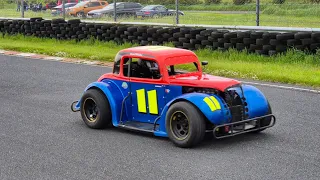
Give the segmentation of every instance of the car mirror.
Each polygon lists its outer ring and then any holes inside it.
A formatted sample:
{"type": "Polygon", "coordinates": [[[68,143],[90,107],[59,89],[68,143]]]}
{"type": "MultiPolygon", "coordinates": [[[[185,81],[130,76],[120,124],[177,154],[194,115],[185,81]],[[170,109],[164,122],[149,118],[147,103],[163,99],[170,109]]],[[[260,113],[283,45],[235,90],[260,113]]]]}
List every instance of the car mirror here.
{"type": "Polygon", "coordinates": [[[208,61],[203,61],[202,60],[201,65],[204,66],[208,65],[208,61]]]}

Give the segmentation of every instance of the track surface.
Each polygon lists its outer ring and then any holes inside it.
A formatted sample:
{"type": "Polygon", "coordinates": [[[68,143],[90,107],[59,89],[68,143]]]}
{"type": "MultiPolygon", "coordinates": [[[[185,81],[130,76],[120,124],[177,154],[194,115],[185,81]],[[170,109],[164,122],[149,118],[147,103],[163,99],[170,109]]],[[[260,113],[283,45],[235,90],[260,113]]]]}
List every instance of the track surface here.
{"type": "Polygon", "coordinates": [[[269,99],[274,112],[278,120],[276,126],[258,135],[249,134],[222,140],[206,140],[201,146],[191,149],[181,149],[176,147],[167,139],[129,132],[120,129],[94,130],[87,128],[81,119],[79,113],[71,113],[70,108],[70,103],[79,98],[86,85],[95,80],[103,73],[111,70],[108,68],[20,58],[0,55],[0,175],[0,179],[320,179],[320,96],[316,94],[271,88],[259,87],[269,99]]]}

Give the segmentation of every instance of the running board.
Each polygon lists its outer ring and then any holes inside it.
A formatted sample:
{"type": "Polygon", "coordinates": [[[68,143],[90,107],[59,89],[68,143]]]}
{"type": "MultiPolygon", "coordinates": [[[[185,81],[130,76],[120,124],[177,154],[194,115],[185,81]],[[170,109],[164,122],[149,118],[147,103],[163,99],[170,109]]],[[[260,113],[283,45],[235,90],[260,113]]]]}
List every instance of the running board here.
{"type": "Polygon", "coordinates": [[[122,124],[119,124],[118,127],[120,128],[129,130],[134,131],[149,133],[154,133],[154,124],[148,123],[144,123],[133,121],[129,121],[122,124]]]}

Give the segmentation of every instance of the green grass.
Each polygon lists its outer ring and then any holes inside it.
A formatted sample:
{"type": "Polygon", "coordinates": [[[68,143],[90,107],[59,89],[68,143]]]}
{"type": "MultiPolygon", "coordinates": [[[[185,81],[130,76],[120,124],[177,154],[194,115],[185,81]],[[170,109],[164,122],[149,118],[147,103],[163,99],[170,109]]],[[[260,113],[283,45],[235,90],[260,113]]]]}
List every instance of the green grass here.
{"type": "MultiPolygon", "coordinates": [[[[201,61],[204,60],[210,61],[206,71],[211,74],[229,77],[249,79],[286,83],[305,85],[316,87],[320,87],[320,54],[312,55],[308,55],[302,52],[296,51],[290,51],[284,55],[279,55],[272,57],[266,57],[254,54],[248,54],[245,52],[240,52],[233,50],[226,52],[203,50],[195,51],[201,61]]],[[[0,37],[0,49],[11,50],[51,55],[56,56],[74,58],[80,58],[92,60],[109,61],[113,61],[115,54],[120,50],[124,48],[135,46],[136,45],[128,44],[118,45],[112,42],[101,42],[94,40],[88,40],[78,43],[74,41],[60,41],[49,39],[41,39],[33,37],[25,37],[20,35],[18,36],[8,36],[0,37]]]]}

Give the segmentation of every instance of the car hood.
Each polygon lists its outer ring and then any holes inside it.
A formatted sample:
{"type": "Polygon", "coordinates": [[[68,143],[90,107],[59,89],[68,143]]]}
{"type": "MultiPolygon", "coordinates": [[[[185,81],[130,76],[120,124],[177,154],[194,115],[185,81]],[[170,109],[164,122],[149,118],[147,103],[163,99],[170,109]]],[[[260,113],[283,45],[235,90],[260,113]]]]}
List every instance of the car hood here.
{"type": "Polygon", "coordinates": [[[210,75],[205,74],[200,77],[198,76],[178,77],[170,79],[170,84],[178,85],[183,86],[199,87],[208,88],[213,88],[221,91],[225,91],[228,88],[232,86],[238,85],[242,82],[233,79],[210,75]]]}

